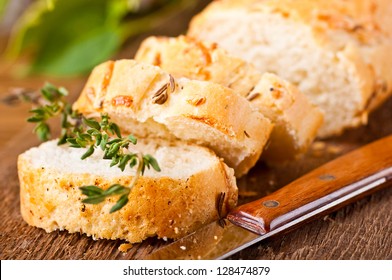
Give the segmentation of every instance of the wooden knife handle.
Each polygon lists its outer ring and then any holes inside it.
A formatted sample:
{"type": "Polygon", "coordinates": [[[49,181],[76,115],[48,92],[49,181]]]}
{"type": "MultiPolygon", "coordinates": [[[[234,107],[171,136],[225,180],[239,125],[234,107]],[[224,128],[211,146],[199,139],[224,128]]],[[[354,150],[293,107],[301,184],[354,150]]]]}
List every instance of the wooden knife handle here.
{"type": "Polygon", "coordinates": [[[258,200],[240,206],[229,213],[227,218],[233,223],[261,235],[265,234],[296,220],[307,220],[314,216],[328,213],[359,198],[391,183],[392,179],[392,136],[388,136],[338,158],[312,171],[273,193],[258,200]]]}

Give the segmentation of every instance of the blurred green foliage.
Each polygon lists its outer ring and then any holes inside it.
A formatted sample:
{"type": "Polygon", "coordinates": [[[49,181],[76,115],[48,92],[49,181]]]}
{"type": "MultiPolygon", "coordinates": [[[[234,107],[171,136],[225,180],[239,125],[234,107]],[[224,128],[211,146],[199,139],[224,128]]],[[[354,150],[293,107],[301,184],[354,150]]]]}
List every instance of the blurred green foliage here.
{"type": "Polygon", "coordinates": [[[160,5],[148,11],[139,12],[139,6],[143,0],[36,0],[26,9],[13,28],[6,53],[8,57],[28,56],[30,60],[26,74],[42,74],[56,76],[78,75],[87,73],[99,63],[108,59],[116,53],[127,39],[156,26],[167,14],[190,5],[195,0],[166,0],[157,1],[160,5]]]}
{"type": "Polygon", "coordinates": [[[0,0],[0,18],[1,18],[3,14],[8,3],[8,0],[0,0]]]}

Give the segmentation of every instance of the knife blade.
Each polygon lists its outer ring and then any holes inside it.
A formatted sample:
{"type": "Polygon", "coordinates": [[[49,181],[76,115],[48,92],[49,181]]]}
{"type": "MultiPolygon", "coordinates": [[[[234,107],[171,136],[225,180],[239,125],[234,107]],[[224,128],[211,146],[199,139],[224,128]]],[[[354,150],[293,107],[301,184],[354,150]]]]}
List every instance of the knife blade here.
{"type": "Polygon", "coordinates": [[[159,248],[146,257],[146,259],[224,259],[247,247],[273,236],[293,229],[322,215],[328,214],[344,206],[391,184],[392,180],[392,136],[388,136],[344,155],[317,168],[273,193],[255,201],[238,206],[227,215],[227,219],[223,220],[226,225],[222,228],[222,221],[213,222],[178,240],[159,248]]]}

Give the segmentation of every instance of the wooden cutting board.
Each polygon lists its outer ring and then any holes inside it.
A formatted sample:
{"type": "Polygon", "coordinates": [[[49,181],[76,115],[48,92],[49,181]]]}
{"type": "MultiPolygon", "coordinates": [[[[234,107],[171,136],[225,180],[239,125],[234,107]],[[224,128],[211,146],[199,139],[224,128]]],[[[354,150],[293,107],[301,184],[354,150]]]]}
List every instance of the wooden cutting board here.
{"type": "MultiPolygon", "coordinates": [[[[233,256],[232,259],[392,259],[392,188],[388,188],[372,195],[314,222],[307,224],[293,232],[255,245],[233,256]]],[[[118,250],[123,241],[94,240],[84,235],[61,232],[47,233],[43,230],[28,226],[22,219],[19,209],[19,188],[16,165],[17,154],[39,143],[31,133],[31,126],[27,126],[0,151],[0,193],[1,201],[0,215],[1,219],[0,234],[0,259],[137,259],[142,258],[166,242],[151,238],[140,244],[135,245],[125,253],[118,250]]],[[[304,158],[279,167],[268,167],[262,161],[244,178],[238,181],[240,198],[240,203],[256,199],[277,189],[310,170],[334,158],[366,143],[392,133],[392,97],[371,116],[367,126],[352,130],[339,137],[321,142],[317,140],[304,158]]],[[[351,166],[341,166],[349,172],[351,166]]]]}
{"type": "MultiPolygon", "coordinates": [[[[94,240],[84,235],[61,232],[47,233],[43,230],[28,226],[21,217],[19,207],[19,186],[16,165],[17,155],[39,143],[31,132],[32,126],[25,125],[28,107],[8,108],[0,104],[0,180],[0,259],[140,259],[166,242],[151,238],[140,244],[135,245],[125,253],[118,250],[123,241],[94,240]],[[2,144],[9,139],[8,144],[2,144]]],[[[361,200],[319,220],[308,224],[292,232],[279,237],[261,242],[233,256],[232,259],[392,259],[392,188],[388,188],[361,200]]],[[[334,158],[366,143],[392,133],[392,98],[371,116],[369,125],[346,133],[340,137],[323,142],[316,142],[304,158],[280,167],[269,167],[261,162],[244,178],[238,181],[241,203],[256,199],[275,190],[314,168],[334,158]]],[[[177,16],[149,33],[155,35],[175,36],[184,31],[191,17],[205,6],[210,0],[200,0],[195,8],[177,16]]],[[[42,85],[43,78],[18,81],[13,81],[9,76],[11,69],[0,63],[0,98],[9,87],[20,86],[36,89],[42,85]]],[[[54,84],[67,86],[75,98],[83,84],[85,79],[66,80],[68,81],[50,79],[54,84]]],[[[132,40],[128,47],[118,54],[119,58],[132,57],[141,40],[150,34],[145,34],[132,40]]],[[[351,167],[344,166],[348,173],[351,167]]]]}

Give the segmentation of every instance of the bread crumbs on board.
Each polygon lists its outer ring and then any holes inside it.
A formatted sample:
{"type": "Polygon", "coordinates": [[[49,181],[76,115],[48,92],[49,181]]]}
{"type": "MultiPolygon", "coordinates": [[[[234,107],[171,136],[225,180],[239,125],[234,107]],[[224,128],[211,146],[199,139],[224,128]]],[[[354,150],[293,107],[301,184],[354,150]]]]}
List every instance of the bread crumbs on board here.
{"type": "Polygon", "coordinates": [[[118,249],[122,252],[125,253],[134,246],[132,245],[134,244],[128,243],[124,243],[120,245],[118,249]]]}

